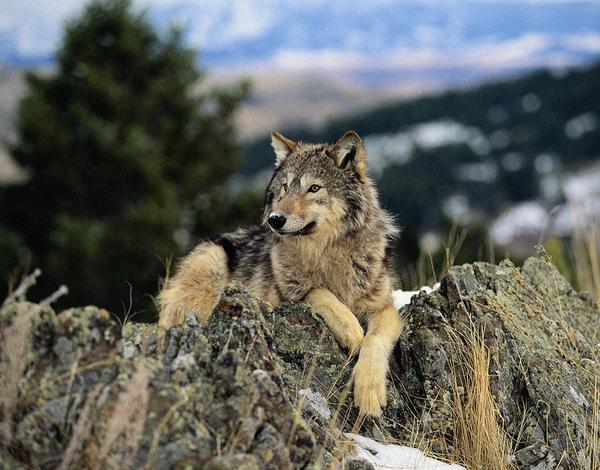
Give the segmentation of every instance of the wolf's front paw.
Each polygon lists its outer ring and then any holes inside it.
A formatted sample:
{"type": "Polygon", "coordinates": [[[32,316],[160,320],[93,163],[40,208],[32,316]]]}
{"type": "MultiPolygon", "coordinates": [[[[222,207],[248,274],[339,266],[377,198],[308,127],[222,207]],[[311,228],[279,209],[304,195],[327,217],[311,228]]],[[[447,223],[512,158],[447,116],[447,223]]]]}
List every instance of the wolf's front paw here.
{"type": "Polygon", "coordinates": [[[178,308],[177,304],[169,303],[161,306],[159,320],[159,325],[164,328],[168,329],[177,324],[182,322],[181,313],[180,315],[181,308],[178,308]]]}
{"type": "Polygon", "coordinates": [[[359,408],[359,414],[363,416],[376,417],[381,416],[383,407],[387,405],[386,382],[386,369],[382,364],[378,364],[366,359],[359,359],[353,371],[354,389],[354,405],[359,408]]]}
{"type": "Polygon", "coordinates": [[[354,315],[350,313],[350,315],[346,316],[343,320],[339,322],[339,326],[334,330],[334,335],[339,344],[344,348],[347,348],[349,356],[352,356],[358,353],[364,338],[364,330],[354,315]]]}

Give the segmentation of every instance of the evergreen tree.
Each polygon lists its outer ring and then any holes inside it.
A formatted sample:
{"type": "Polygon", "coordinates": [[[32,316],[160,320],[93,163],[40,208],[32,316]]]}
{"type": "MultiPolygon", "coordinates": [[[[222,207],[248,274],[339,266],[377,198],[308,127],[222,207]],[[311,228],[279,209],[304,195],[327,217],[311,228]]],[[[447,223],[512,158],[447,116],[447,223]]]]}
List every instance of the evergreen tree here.
{"type": "Polygon", "coordinates": [[[200,226],[204,231],[193,236],[206,236],[211,228],[200,223],[206,213],[214,220],[228,221],[228,202],[220,193],[221,186],[235,170],[239,162],[239,148],[234,135],[232,121],[233,113],[247,94],[247,83],[240,83],[226,90],[198,92],[198,85],[203,76],[196,66],[196,52],[183,46],[181,33],[174,30],[162,36],[154,30],[145,13],[133,11],[130,0],[94,0],[80,16],[67,25],[63,43],[57,54],[56,72],[50,74],[28,74],[28,92],[20,104],[17,122],[18,142],[11,151],[15,160],[30,173],[27,183],[5,189],[0,196],[0,210],[13,244],[16,236],[30,250],[30,267],[42,267],[42,286],[46,291],[64,282],[71,288],[69,304],[96,303],[119,313],[130,306],[130,294],[134,310],[151,305],[147,294],[156,292],[165,259],[178,255],[189,238],[185,232],[200,226]]]}

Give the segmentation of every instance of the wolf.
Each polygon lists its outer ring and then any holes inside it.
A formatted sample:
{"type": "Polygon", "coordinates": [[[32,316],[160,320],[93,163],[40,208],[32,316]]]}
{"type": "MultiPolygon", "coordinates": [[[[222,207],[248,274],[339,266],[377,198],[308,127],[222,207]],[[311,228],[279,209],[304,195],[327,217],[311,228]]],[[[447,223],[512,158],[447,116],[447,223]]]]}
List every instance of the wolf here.
{"type": "Polygon", "coordinates": [[[358,358],[352,374],[354,401],[362,417],[380,416],[386,404],[386,381],[389,357],[402,331],[402,321],[398,311],[394,308],[391,294],[394,282],[392,250],[398,231],[391,216],[381,208],[374,183],[367,173],[367,157],[364,142],[356,132],[348,131],[334,143],[313,144],[294,141],[273,130],[272,145],[275,155],[275,170],[266,190],[262,224],[238,230],[201,243],[181,261],[175,274],[167,279],[159,297],[160,315],[158,324],[167,328],[182,322],[187,312],[194,311],[204,322],[210,317],[226,284],[232,280],[239,280],[251,293],[274,306],[287,302],[305,301],[322,318],[340,345],[358,358]]]}

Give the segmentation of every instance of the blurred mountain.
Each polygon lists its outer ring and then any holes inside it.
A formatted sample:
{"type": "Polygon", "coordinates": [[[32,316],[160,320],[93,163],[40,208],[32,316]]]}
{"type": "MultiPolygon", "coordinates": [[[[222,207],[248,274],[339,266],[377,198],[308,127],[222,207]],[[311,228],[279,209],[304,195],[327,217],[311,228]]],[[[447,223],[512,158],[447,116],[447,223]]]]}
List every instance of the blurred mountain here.
{"type": "MultiPolygon", "coordinates": [[[[355,79],[368,84],[387,84],[410,78],[426,79],[448,84],[464,83],[502,73],[520,71],[542,66],[561,67],[588,62],[600,54],[600,4],[593,0],[570,1],[566,0],[474,0],[455,2],[416,0],[385,0],[353,2],[351,7],[343,0],[272,1],[262,0],[226,0],[215,2],[208,0],[136,0],[136,5],[148,8],[155,24],[164,30],[174,23],[185,29],[188,43],[202,50],[202,59],[210,68],[256,70],[320,71],[355,79]]],[[[2,19],[0,23],[0,61],[15,64],[27,64],[50,61],[60,35],[61,23],[82,7],[80,0],[64,0],[60,2],[40,2],[35,12],[25,4],[1,5],[2,19]]]]}
{"type": "Polygon", "coordinates": [[[296,127],[309,127],[316,130],[332,119],[365,111],[388,102],[436,91],[439,87],[432,83],[404,81],[397,86],[371,87],[338,77],[325,77],[316,74],[284,72],[274,73],[263,72],[249,75],[236,73],[231,74],[213,73],[202,84],[203,88],[223,86],[245,77],[252,82],[250,97],[241,106],[236,116],[238,134],[242,140],[247,141],[268,136],[272,129],[296,127]]]}

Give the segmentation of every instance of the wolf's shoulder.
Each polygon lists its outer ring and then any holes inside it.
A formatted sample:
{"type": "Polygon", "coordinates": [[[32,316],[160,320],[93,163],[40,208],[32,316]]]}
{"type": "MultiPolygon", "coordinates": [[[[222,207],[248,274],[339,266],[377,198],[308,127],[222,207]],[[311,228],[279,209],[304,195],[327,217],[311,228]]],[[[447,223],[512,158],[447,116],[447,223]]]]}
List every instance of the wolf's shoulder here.
{"type": "Polygon", "coordinates": [[[238,229],[232,232],[221,234],[211,239],[213,243],[222,246],[227,255],[230,272],[235,271],[242,264],[251,264],[259,262],[268,257],[274,242],[273,233],[266,227],[260,225],[256,225],[238,229]]]}
{"type": "Polygon", "coordinates": [[[212,239],[213,243],[221,244],[221,242],[226,241],[236,245],[244,245],[256,243],[260,243],[272,239],[272,232],[267,227],[260,225],[247,226],[249,227],[239,228],[232,232],[224,233],[217,236],[212,239]]]}

